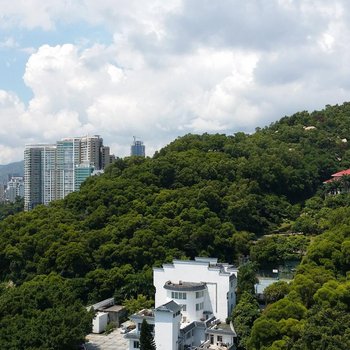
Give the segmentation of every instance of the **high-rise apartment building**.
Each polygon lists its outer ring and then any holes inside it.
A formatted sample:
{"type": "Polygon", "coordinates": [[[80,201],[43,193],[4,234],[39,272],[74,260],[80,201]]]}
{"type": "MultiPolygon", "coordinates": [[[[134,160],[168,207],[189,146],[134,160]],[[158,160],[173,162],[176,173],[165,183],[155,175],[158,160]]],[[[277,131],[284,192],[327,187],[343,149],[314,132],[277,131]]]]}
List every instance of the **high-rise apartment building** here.
{"type": "Polygon", "coordinates": [[[89,164],[80,164],[75,168],[74,185],[74,190],[77,191],[79,190],[81,185],[88,177],[92,175],[94,171],[94,167],[93,167],[89,164]]]}
{"type": "Polygon", "coordinates": [[[40,204],[47,204],[52,200],[56,199],[56,169],[55,165],[56,161],[56,145],[51,144],[36,144],[32,145],[26,145],[24,153],[24,163],[25,201],[24,210],[30,210],[40,204]]]}
{"type": "Polygon", "coordinates": [[[23,198],[24,196],[24,178],[21,176],[12,176],[9,180],[7,184],[7,187],[5,193],[6,200],[12,203],[14,203],[15,202],[17,198],[23,198]]]}
{"type": "Polygon", "coordinates": [[[136,137],[134,137],[134,141],[132,145],[131,146],[131,156],[138,156],[145,157],[145,146],[142,141],[140,141],[136,140],[136,137]]]}
{"type": "Polygon", "coordinates": [[[4,185],[0,183],[0,203],[3,203],[5,200],[5,189],[4,185]]]}
{"type": "Polygon", "coordinates": [[[99,135],[81,137],[65,138],[52,145],[41,144],[35,145],[26,145],[25,150],[25,210],[30,210],[39,204],[47,204],[53,200],[61,199],[70,193],[79,189],[82,182],[91,174],[93,170],[103,170],[105,166],[110,164],[109,147],[103,146],[103,140],[99,135]]]}

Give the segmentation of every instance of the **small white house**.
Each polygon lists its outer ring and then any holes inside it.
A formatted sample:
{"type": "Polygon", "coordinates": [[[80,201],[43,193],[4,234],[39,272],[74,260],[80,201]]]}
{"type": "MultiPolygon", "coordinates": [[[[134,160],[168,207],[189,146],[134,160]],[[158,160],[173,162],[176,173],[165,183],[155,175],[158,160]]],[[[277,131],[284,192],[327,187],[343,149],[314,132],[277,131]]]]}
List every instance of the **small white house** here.
{"type": "Polygon", "coordinates": [[[126,308],[120,305],[115,305],[115,301],[114,297],[112,297],[101,301],[85,308],[89,311],[93,310],[96,314],[93,320],[93,333],[101,333],[105,331],[108,323],[112,322],[118,327],[121,321],[126,318],[126,308]]]}
{"type": "Polygon", "coordinates": [[[93,319],[93,323],[92,332],[95,333],[101,333],[105,331],[108,323],[108,313],[102,312],[97,312],[94,318],[93,319]]]}

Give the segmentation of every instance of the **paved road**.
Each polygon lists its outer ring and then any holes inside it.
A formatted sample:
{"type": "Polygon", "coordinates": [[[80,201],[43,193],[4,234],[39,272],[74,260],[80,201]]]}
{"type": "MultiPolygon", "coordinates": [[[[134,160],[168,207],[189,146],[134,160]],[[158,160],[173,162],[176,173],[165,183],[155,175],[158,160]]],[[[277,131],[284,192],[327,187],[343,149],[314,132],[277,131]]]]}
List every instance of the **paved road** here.
{"type": "Polygon", "coordinates": [[[120,327],[107,335],[99,334],[89,334],[86,338],[90,341],[85,344],[87,349],[88,350],[128,350],[128,345],[127,340],[123,338],[123,334],[120,333],[120,327]]]}

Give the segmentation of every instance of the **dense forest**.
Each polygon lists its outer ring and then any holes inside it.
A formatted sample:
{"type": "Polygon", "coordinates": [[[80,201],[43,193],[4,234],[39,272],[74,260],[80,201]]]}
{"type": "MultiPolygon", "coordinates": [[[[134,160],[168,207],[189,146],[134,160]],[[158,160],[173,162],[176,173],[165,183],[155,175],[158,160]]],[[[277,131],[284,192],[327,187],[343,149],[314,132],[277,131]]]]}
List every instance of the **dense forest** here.
{"type": "Polygon", "coordinates": [[[17,198],[14,203],[8,202],[6,202],[0,203],[0,221],[4,219],[8,216],[13,215],[17,213],[22,212],[24,207],[24,199],[22,198],[17,198]]]}
{"type": "MultiPolygon", "coordinates": [[[[40,206],[32,211],[9,216],[0,222],[0,279],[3,283],[0,292],[0,340],[10,349],[22,349],[4,340],[17,326],[9,325],[6,319],[15,315],[22,318],[22,322],[32,322],[31,312],[20,315],[21,306],[10,309],[6,306],[12,295],[23,292],[32,284],[48,286],[48,278],[66,293],[74,295],[76,311],[81,303],[86,305],[114,295],[118,302],[129,304],[141,295],[147,300],[153,299],[152,268],[175,258],[192,258],[196,256],[212,256],[227,262],[237,264],[248,256],[256,268],[268,264],[282,264],[287,261],[303,258],[292,284],[274,286],[270,292],[269,304],[262,314],[256,313],[255,300],[248,291],[241,291],[238,311],[243,310],[237,326],[242,332],[240,348],[256,349],[348,349],[350,322],[349,318],[350,288],[348,280],[350,244],[349,195],[325,196],[326,190],[322,184],[333,172],[350,167],[350,102],[339,106],[328,106],[322,111],[296,113],[252,134],[238,133],[231,135],[187,135],[177,139],[150,158],[133,157],[116,160],[102,175],[89,178],[78,192],[72,193],[63,200],[51,203],[48,207],[40,206]]],[[[61,349],[51,345],[37,343],[32,349],[61,349]]],[[[87,329],[77,329],[78,338],[87,329]]],[[[52,301],[58,299],[52,289],[52,301]]],[[[27,336],[22,332],[18,338],[27,336]]]]}

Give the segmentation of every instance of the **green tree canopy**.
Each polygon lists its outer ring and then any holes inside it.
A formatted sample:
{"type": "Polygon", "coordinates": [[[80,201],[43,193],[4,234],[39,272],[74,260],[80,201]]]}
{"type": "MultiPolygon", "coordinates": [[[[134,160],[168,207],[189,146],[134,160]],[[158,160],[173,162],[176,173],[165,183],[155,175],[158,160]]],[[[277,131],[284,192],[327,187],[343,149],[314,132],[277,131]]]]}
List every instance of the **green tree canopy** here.
{"type": "Polygon", "coordinates": [[[77,346],[85,341],[85,336],[90,332],[92,324],[92,314],[88,313],[79,301],[77,301],[75,293],[71,290],[67,282],[59,276],[52,274],[48,276],[39,276],[32,280],[17,287],[7,287],[0,297],[0,335],[1,345],[4,349],[15,350],[26,350],[30,349],[47,350],[63,350],[76,349],[77,346]]]}

